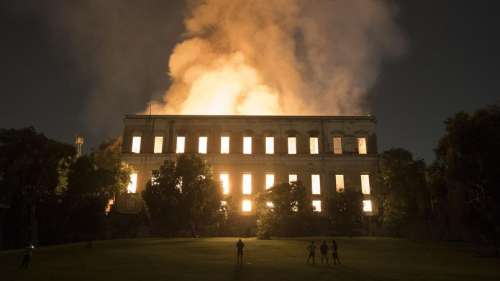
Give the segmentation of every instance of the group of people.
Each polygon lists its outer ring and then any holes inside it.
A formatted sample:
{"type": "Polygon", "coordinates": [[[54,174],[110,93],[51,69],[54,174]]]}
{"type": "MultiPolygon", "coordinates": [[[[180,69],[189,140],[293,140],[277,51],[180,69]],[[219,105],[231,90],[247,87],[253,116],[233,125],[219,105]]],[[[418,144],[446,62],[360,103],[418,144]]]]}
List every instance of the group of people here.
{"type": "MultiPolygon", "coordinates": [[[[331,249],[332,257],[332,261],[334,265],[339,264],[341,264],[338,254],[338,246],[335,240],[332,240],[332,243],[330,248],[325,240],[323,240],[319,248],[321,256],[321,264],[325,264],[323,263],[329,264],[329,255],[328,253],[331,249]]],[[[315,242],[311,241],[307,248],[308,252],[308,257],[306,263],[310,263],[315,264],[316,248],[315,242]]]]}
{"type": "MultiPolygon", "coordinates": [[[[323,240],[319,248],[321,255],[321,264],[329,264],[329,256],[328,252],[331,251],[332,255],[332,261],[334,265],[341,264],[338,254],[338,246],[336,241],[332,240],[331,246],[330,248],[325,240],[323,240]]],[[[306,263],[308,264],[310,263],[315,264],[316,248],[315,242],[311,241],[309,245],[307,246],[308,256],[306,263]]],[[[243,250],[245,245],[240,238],[236,244],[237,252],[237,262],[238,266],[243,264],[243,250]]]]}

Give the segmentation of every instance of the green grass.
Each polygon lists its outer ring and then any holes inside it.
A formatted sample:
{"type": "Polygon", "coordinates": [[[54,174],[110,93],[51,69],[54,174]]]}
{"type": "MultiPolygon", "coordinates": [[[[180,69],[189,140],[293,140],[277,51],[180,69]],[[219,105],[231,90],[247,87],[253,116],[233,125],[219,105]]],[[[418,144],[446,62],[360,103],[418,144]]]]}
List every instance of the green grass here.
{"type": "Polygon", "coordinates": [[[85,248],[83,244],[74,244],[50,247],[43,247],[35,250],[32,267],[28,270],[18,270],[23,251],[14,251],[0,252],[0,281],[27,280],[83,280],[88,281],[107,280],[143,280],[147,281],[172,280],[256,280],[260,281],[271,280],[275,281],[294,280],[308,281],[333,280],[427,280],[500,280],[500,259],[477,257],[471,248],[463,244],[424,242],[415,242],[399,239],[377,238],[337,238],[342,265],[336,266],[317,265],[313,266],[305,264],[307,239],[281,239],[265,241],[245,238],[245,265],[241,268],[234,266],[236,238],[210,238],[208,239],[144,239],[103,241],[95,242],[92,249],[85,248]]]}

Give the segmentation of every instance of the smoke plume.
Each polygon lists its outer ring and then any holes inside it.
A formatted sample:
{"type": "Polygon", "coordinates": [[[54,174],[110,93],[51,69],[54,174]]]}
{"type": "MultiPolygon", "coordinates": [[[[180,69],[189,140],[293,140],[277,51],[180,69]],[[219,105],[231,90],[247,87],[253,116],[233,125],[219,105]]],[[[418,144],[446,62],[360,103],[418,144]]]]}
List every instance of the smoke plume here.
{"type": "Polygon", "coordinates": [[[252,0],[197,0],[187,2],[188,12],[184,22],[185,28],[184,40],[177,44],[170,57],[168,67],[172,83],[161,101],[152,103],[152,113],[157,114],[283,114],[292,115],[313,114],[342,115],[366,113],[369,109],[366,102],[369,89],[374,85],[383,60],[400,55],[404,49],[404,41],[394,19],[395,13],[389,2],[381,0],[252,0]]]}

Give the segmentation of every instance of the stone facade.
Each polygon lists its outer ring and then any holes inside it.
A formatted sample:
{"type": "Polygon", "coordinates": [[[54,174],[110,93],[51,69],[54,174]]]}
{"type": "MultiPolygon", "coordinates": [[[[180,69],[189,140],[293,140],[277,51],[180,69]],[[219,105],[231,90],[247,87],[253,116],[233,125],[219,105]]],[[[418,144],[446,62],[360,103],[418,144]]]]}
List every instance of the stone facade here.
{"type": "Polygon", "coordinates": [[[227,174],[229,178],[229,193],[236,200],[252,200],[255,193],[266,188],[266,174],[273,175],[274,183],[289,182],[289,175],[294,174],[312,193],[312,175],[319,175],[319,194],[313,194],[313,200],[319,201],[335,194],[339,179],[335,175],[342,175],[345,189],[364,190],[365,214],[372,214],[376,209],[376,204],[371,197],[375,184],[375,176],[378,170],[378,161],[376,131],[376,119],[371,116],[207,116],[185,115],[127,115],[124,120],[122,160],[130,165],[137,177],[131,190],[140,192],[151,178],[152,171],[158,169],[166,159],[175,159],[179,137],[185,140],[184,153],[199,153],[199,137],[207,137],[206,153],[201,154],[213,168],[214,176],[217,180],[220,174],[227,174]],[[251,194],[243,194],[243,174],[251,174],[251,194]],[[221,154],[221,140],[222,136],[229,137],[229,154],[221,154]],[[243,137],[251,137],[251,154],[243,154],[243,137]],[[273,154],[266,154],[266,137],[273,139],[273,154]],[[295,138],[296,146],[296,154],[289,154],[289,138],[295,138]],[[311,138],[317,138],[318,154],[311,154],[311,138]],[[341,143],[341,153],[334,153],[334,138],[341,143]],[[362,188],[362,175],[370,181],[362,188]]]}

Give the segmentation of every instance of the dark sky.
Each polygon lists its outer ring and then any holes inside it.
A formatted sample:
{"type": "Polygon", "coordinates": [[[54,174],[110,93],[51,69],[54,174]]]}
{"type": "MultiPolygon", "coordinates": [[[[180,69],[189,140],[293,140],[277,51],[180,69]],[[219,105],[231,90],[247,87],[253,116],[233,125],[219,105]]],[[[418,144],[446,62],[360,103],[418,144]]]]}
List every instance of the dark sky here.
{"type": "MultiPolygon", "coordinates": [[[[86,135],[88,146],[95,146],[102,140],[120,134],[122,127],[121,120],[124,114],[141,111],[147,102],[162,95],[169,83],[166,73],[169,54],[174,44],[182,39],[183,1],[87,0],[70,1],[58,0],[33,1],[19,0],[0,0],[0,53],[2,57],[0,64],[1,97],[0,102],[0,128],[33,126],[48,136],[62,141],[71,142],[77,132],[86,135]],[[95,114],[94,108],[102,109],[95,114]]],[[[417,1],[401,0],[396,2],[399,7],[398,22],[408,41],[408,49],[405,56],[384,64],[378,82],[370,94],[373,112],[378,118],[379,145],[381,150],[393,147],[403,147],[429,162],[433,160],[433,149],[444,129],[443,120],[460,110],[471,111],[489,104],[500,103],[500,89],[497,68],[500,64],[500,48],[498,7],[493,7],[494,1],[470,1],[454,0],[417,1]]]]}

